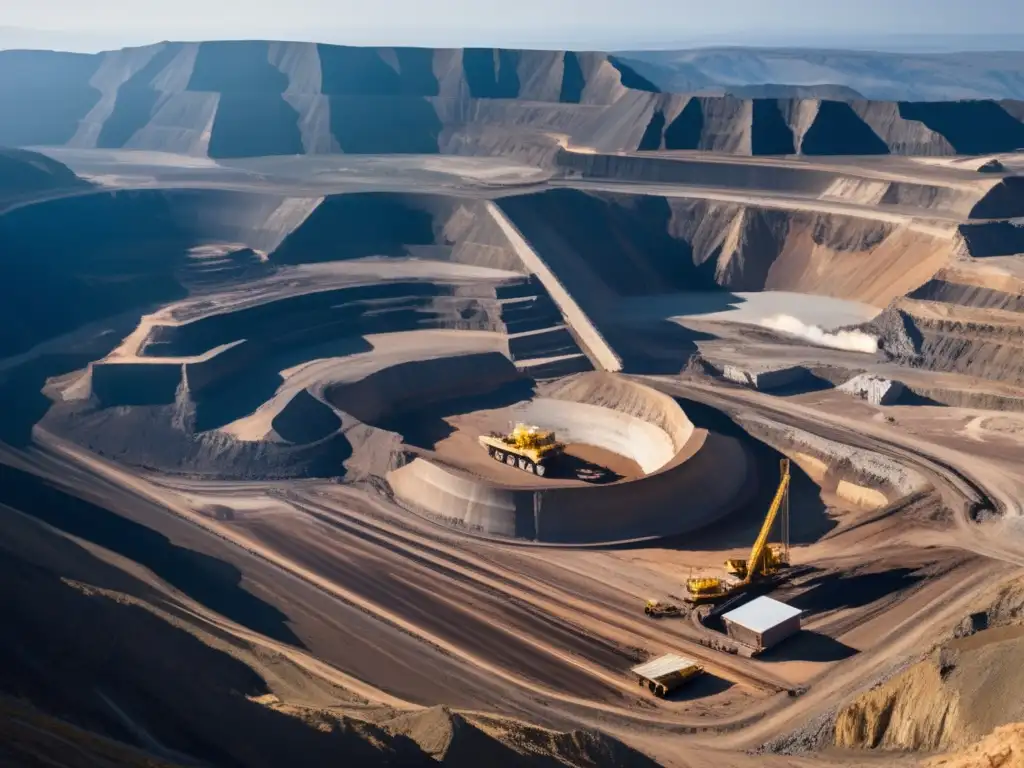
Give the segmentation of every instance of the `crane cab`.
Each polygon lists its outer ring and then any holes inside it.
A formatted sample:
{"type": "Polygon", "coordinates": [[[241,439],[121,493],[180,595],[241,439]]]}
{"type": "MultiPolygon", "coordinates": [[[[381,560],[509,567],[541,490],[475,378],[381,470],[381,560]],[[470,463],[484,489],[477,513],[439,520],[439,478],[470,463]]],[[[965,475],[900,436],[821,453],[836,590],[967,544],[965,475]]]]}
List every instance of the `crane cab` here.
{"type": "MultiPolygon", "coordinates": [[[[764,576],[769,576],[790,565],[787,550],[784,544],[772,544],[767,547],[763,556],[761,569],[757,575],[764,576]]],[[[748,561],[744,559],[730,559],[725,561],[725,570],[731,575],[741,580],[747,578],[748,566],[748,561]]]]}

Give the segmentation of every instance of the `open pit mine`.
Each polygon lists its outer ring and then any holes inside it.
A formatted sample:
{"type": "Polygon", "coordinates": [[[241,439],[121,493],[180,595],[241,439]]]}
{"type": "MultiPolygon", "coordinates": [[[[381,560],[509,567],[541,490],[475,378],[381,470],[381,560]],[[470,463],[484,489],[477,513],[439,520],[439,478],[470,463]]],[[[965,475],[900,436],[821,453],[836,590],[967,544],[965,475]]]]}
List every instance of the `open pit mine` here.
{"type": "Polygon", "coordinates": [[[0,758],[20,765],[465,766],[967,766],[1021,748],[1024,625],[1024,103],[1008,101],[918,102],[697,96],[661,91],[626,60],[600,53],[362,48],[275,42],[170,43],[93,55],[0,51],[0,189],[0,758]]]}

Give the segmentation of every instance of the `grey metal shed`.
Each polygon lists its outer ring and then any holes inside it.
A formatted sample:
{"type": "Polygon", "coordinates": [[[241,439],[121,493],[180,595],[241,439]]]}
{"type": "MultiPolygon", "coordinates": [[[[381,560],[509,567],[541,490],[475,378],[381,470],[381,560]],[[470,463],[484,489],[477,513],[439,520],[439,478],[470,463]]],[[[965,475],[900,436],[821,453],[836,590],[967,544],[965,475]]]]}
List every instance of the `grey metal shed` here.
{"type": "Polygon", "coordinates": [[[770,648],[800,630],[802,610],[765,596],[761,596],[723,615],[722,619],[729,637],[758,651],[770,648]]]}

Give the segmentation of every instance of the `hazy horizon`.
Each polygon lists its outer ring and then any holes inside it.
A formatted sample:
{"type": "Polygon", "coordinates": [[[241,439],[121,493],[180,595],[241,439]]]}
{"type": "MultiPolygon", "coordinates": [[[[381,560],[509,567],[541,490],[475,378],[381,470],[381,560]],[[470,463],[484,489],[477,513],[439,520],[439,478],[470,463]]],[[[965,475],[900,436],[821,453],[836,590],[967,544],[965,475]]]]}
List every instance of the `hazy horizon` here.
{"type": "Polygon", "coordinates": [[[837,48],[908,51],[1024,50],[1024,18],[1016,0],[908,0],[894,5],[885,0],[862,0],[855,4],[839,0],[774,0],[769,6],[757,0],[735,0],[726,7],[687,0],[648,0],[631,6],[609,0],[518,0],[514,3],[479,0],[434,0],[428,5],[417,0],[377,0],[372,6],[351,0],[293,0],[287,4],[266,0],[219,0],[215,10],[200,0],[155,1],[95,0],[87,6],[75,0],[40,0],[0,11],[0,48],[45,48],[87,52],[173,40],[258,39],[290,40],[359,45],[417,45],[429,47],[491,46],[623,50],[724,46],[765,47],[837,48]]]}

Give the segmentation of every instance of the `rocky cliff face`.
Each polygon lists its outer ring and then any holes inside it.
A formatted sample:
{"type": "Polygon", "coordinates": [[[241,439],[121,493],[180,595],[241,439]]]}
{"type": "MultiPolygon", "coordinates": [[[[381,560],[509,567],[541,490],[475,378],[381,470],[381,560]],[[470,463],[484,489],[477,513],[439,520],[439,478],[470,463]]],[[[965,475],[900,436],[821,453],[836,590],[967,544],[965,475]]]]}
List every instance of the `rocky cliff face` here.
{"type": "Polygon", "coordinates": [[[835,728],[835,742],[838,746],[923,751],[960,749],[980,739],[997,727],[1024,719],[1024,705],[1018,693],[1024,680],[1024,670],[1018,662],[1024,639],[1024,627],[1003,626],[951,641],[923,661],[856,699],[839,712],[835,728]]]}

